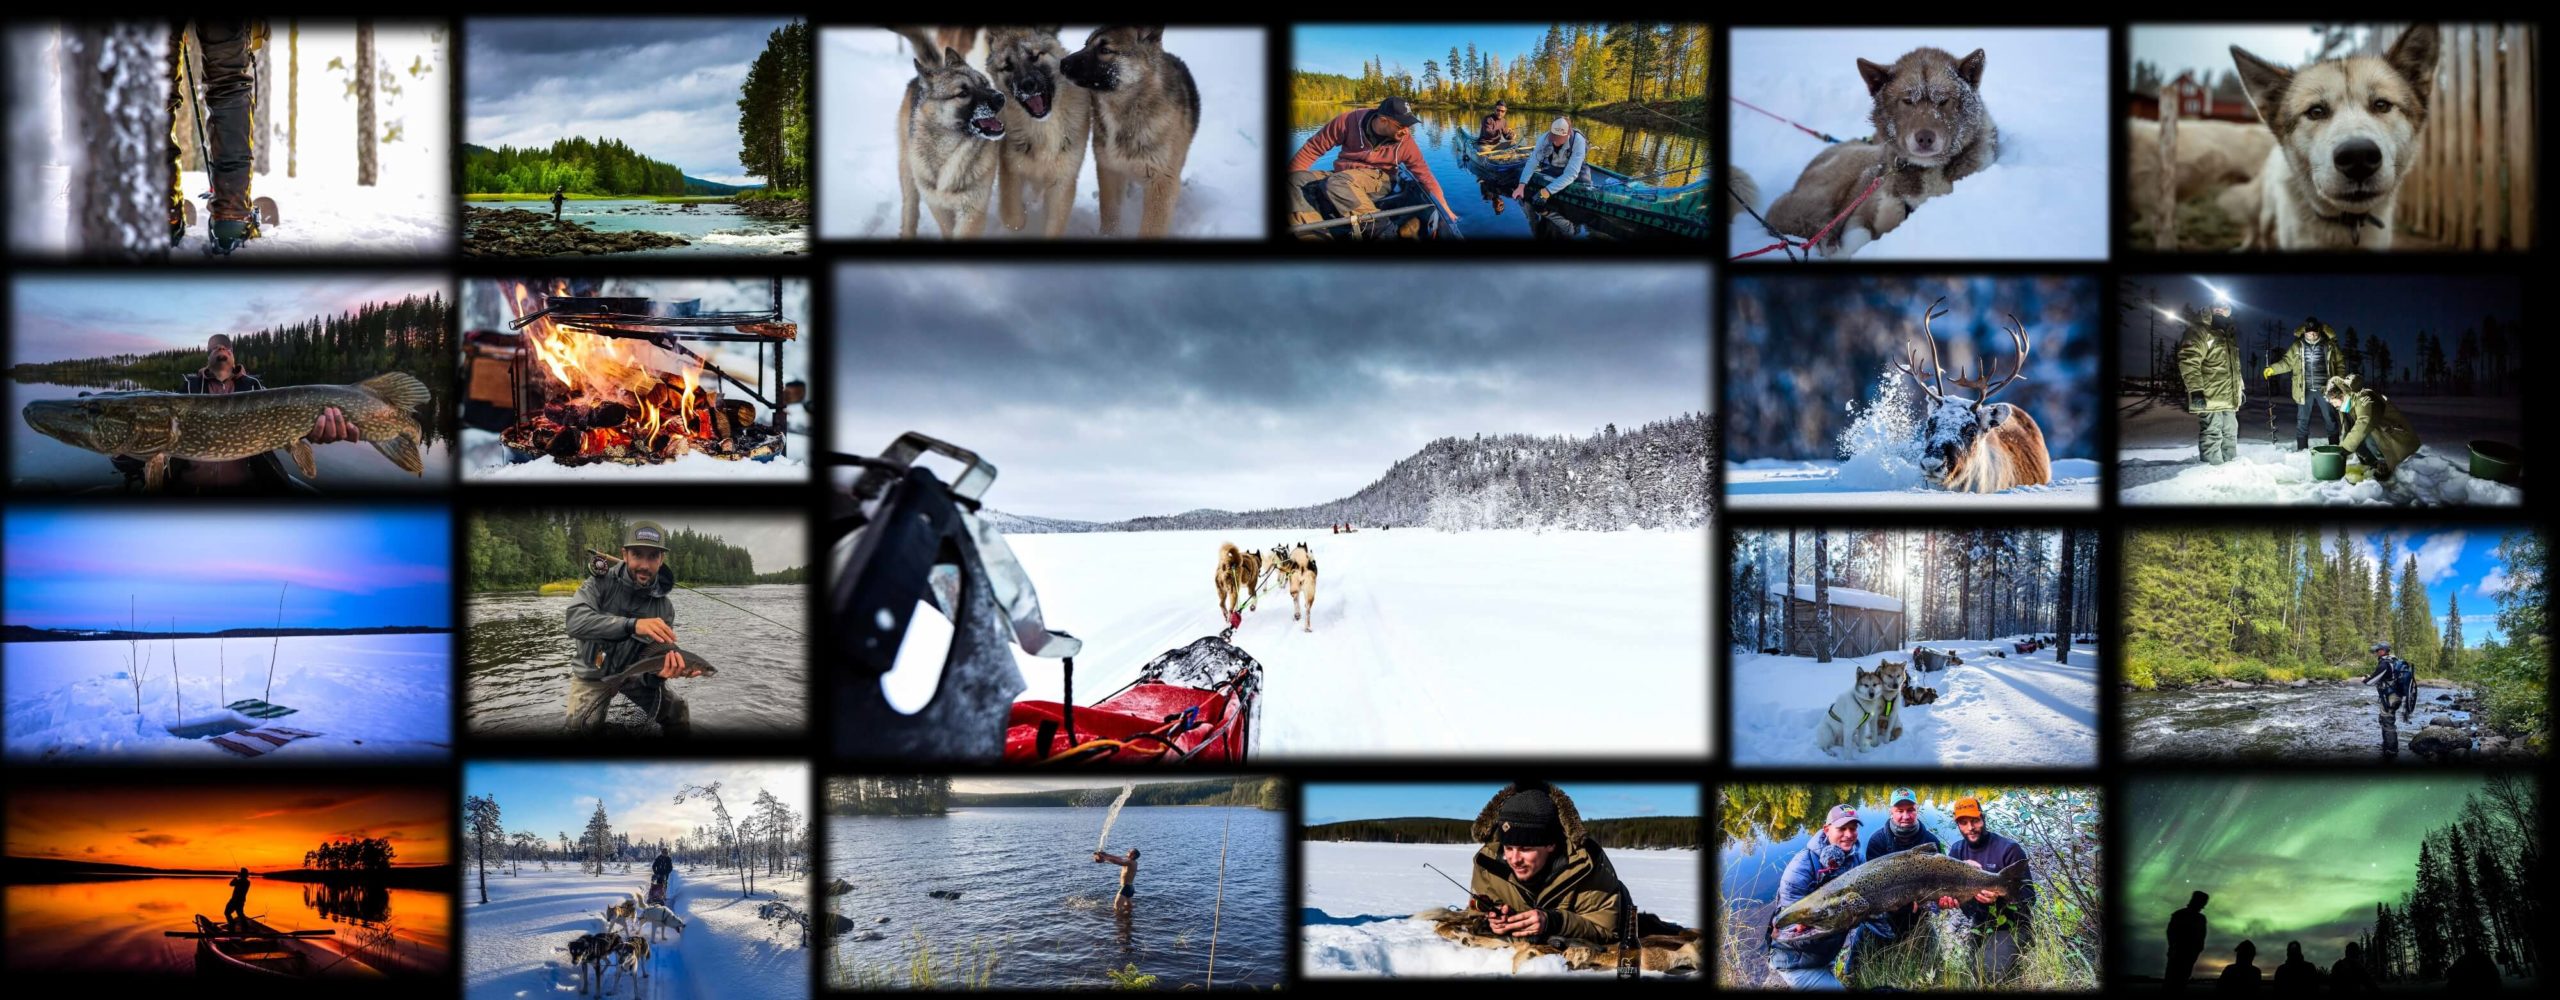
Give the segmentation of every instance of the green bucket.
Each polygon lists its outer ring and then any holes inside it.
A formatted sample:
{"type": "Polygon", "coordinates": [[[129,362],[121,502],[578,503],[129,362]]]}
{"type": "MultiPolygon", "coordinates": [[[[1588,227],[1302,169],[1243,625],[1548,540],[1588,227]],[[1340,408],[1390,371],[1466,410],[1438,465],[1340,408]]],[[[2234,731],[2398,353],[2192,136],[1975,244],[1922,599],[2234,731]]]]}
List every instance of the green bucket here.
{"type": "Polygon", "coordinates": [[[2344,478],[2347,461],[2347,451],[2338,445],[2318,445],[2311,449],[2310,467],[2313,478],[2324,481],[2336,481],[2344,478]]]}
{"type": "Polygon", "coordinates": [[[2469,473],[2472,477],[2511,485],[2522,470],[2524,455],[2520,448],[2501,442],[2485,440],[2469,441],[2470,453],[2469,473]]]}

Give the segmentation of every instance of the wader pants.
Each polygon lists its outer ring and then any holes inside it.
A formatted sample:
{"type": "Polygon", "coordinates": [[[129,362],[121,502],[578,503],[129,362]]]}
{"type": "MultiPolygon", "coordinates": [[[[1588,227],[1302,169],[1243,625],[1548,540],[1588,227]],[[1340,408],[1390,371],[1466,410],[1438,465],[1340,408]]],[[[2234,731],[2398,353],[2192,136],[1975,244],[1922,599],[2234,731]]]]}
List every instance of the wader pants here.
{"type": "Polygon", "coordinates": [[[574,675],[570,677],[566,703],[567,727],[574,736],[597,736],[605,730],[610,700],[618,695],[655,720],[667,738],[684,738],[690,735],[689,706],[667,686],[664,679],[650,673],[622,682],[618,691],[603,681],[582,678],[574,675]]]}
{"type": "Polygon", "coordinates": [[[2212,411],[2199,414],[2200,424],[2199,446],[2202,462],[2214,465],[2226,463],[2236,457],[2238,428],[2236,411],[2212,411]]]}

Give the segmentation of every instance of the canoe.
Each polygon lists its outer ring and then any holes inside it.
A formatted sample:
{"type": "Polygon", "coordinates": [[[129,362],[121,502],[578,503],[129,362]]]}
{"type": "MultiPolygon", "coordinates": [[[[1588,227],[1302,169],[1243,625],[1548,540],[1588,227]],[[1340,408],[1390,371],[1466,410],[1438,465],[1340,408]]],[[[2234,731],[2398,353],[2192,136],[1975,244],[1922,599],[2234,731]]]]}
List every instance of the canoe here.
{"type": "MultiPolygon", "coordinates": [[[[1591,181],[1570,186],[1554,197],[1559,203],[1630,226],[1640,235],[1701,239],[1707,236],[1710,212],[1706,209],[1711,187],[1705,177],[1685,185],[1664,188],[1585,161],[1591,181]]],[[[1461,128],[1457,132],[1460,162],[1481,180],[1489,181],[1526,158],[1529,150],[1514,144],[1479,150],[1472,134],[1461,128]]]]}
{"type": "Polygon", "coordinates": [[[257,920],[246,920],[243,927],[229,927],[199,914],[194,917],[198,933],[204,936],[197,938],[196,965],[199,975],[272,981],[323,976],[328,978],[381,976],[380,971],[318,945],[311,939],[288,937],[257,920]]]}

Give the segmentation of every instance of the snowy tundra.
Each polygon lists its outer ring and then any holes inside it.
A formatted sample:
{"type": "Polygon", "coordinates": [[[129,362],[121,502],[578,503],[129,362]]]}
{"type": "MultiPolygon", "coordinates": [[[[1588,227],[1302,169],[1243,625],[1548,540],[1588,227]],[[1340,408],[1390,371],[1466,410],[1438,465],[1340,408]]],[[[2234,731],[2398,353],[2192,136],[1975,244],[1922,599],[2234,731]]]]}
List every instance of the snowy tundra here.
{"type": "MultiPolygon", "coordinates": [[[[1484,751],[1549,758],[1704,753],[1708,744],[1707,609],[1706,530],[1644,532],[1363,530],[1339,536],[1320,529],[1009,534],[1008,540],[1034,583],[1049,625],[1083,638],[1075,689],[1083,703],[1125,684],[1150,659],[1224,627],[1213,588],[1213,563],[1221,540],[1264,551],[1281,542],[1307,542],[1320,569],[1312,632],[1293,621],[1287,592],[1270,584],[1232,639],[1266,670],[1257,753],[1295,757],[1484,751]],[[1510,743],[1502,720],[1533,714],[1538,720],[1534,751],[1510,743]]],[[[890,701],[909,711],[929,699],[934,679],[917,661],[939,659],[941,645],[913,633],[885,685],[890,701]]],[[[1062,675],[1055,661],[1019,657],[1030,699],[1059,699],[1062,675]]]]}
{"type": "Polygon", "coordinates": [[[2053,662],[2053,649],[2016,653],[2013,637],[1996,640],[1925,641],[1914,644],[1952,651],[1965,662],[1938,672],[1909,674],[1912,684],[1941,692],[1936,703],[1901,707],[1902,739],[1843,758],[1819,746],[1816,737],[1835,699],[1852,685],[1857,669],[1874,669],[1884,660],[1912,662],[1908,648],[1819,663],[1807,656],[1736,654],[1733,665],[1734,720],[1733,757],[1737,766],[1985,765],[1990,766],[2087,766],[2095,763],[2098,657],[2094,646],[2075,646],[2069,665],[2053,662]]]}
{"type": "MultiPolygon", "coordinates": [[[[464,920],[463,979],[468,1000],[511,1000],[574,994],[581,974],[565,952],[570,938],[593,930],[607,905],[648,889],[647,865],[635,863],[625,875],[617,862],[600,878],[556,862],[548,872],[525,866],[508,875],[493,864],[486,881],[489,902],[480,904],[478,870],[466,864],[459,906],[464,920]]],[[[736,877],[680,869],[669,878],[668,906],[686,926],[681,933],[660,932],[652,943],[653,965],[646,979],[611,981],[618,994],[644,1000],[687,1000],[698,996],[735,1000],[805,1000],[809,993],[808,952],[801,947],[796,930],[786,931],[756,915],[762,902],[777,899],[806,910],[805,879],[761,881],[754,898],[740,898],[736,877]]]]}
{"type": "Polygon", "coordinates": [[[138,643],[147,660],[139,715],[127,665],[128,642],[99,640],[10,643],[6,649],[6,754],[11,763],[56,762],[250,763],[209,741],[171,735],[170,725],[226,719],[239,729],[272,724],[323,734],[293,741],[268,755],[287,762],[424,763],[450,757],[451,634],[445,633],[151,641],[138,643]],[[293,714],[262,720],[240,717],[223,706],[248,697],[297,709],[293,714]],[[271,647],[276,660],[272,690],[266,684],[271,647]],[[173,691],[170,665],[174,648],[178,668],[173,691]]]}
{"type": "MultiPolygon", "coordinates": [[[[1427,862],[1463,879],[1475,845],[1310,842],[1303,845],[1302,969],[1310,978],[1369,977],[1508,976],[1514,974],[1511,951],[1466,946],[1438,937],[1428,922],[1412,916],[1433,907],[1466,905],[1462,892],[1421,865],[1427,862]]],[[[1699,887],[1702,857],[1694,851],[1607,849],[1608,857],[1640,908],[1683,926],[1700,927],[1699,887]]],[[[1543,956],[1521,963],[1518,974],[1608,976],[1613,972],[1568,972],[1561,956],[1543,956]]]]}
{"type": "MultiPolygon", "coordinates": [[[[1890,63],[1916,47],[1934,46],[1960,56],[1980,47],[1986,51],[1980,94],[1999,131],[1999,159],[1985,170],[1957,182],[1952,193],[1926,200],[1894,231],[1855,250],[1855,259],[2104,259],[2108,254],[2109,46],[2104,29],[1745,29],[1732,31],[1729,86],[1733,97],[1846,141],[1867,137],[1872,103],[1855,60],[1890,63]]],[[[1793,126],[1737,104],[1729,108],[1731,164],[1756,179],[1762,200],[1751,207],[1762,214],[1789,189],[1825,143],[1793,126]]],[[[1746,214],[1729,229],[1730,255],[1757,250],[1774,240],[1746,214]]],[[[1785,262],[1788,257],[1773,251],[1751,260],[1785,262]]],[[[1861,241],[1853,232],[1843,246],[1861,241]]]]}
{"type": "Polygon", "coordinates": [[[2120,398],[2119,495],[2125,505],[2293,505],[2431,507],[2436,506],[2521,506],[2523,490],[2469,475],[2469,439],[2520,440],[2523,402],[2516,399],[2395,396],[2389,401],[2409,415],[2426,444],[2396,470],[2391,482],[2312,479],[2309,453],[2293,451],[2294,406],[2288,401],[2277,407],[2275,431],[2269,433],[2264,398],[2254,398],[2241,414],[2237,458],[2217,466],[2202,464],[2197,451],[2198,418],[2177,404],[2134,395],[2120,398]]]}
{"type": "MultiPolygon", "coordinates": [[[[886,239],[898,236],[900,203],[897,163],[898,108],[906,85],[915,75],[913,56],[902,39],[881,27],[825,28],[820,35],[821,170],[818,233],[827,239],[886,239]]],[[[1265,233],[1268,156],[1265,149],[1265,33],[1259,28],[1170,27],[1164,32],[1163,48],[1184,61],[1200,93],[1202,119],[1185,161],[1183,186],[1171,232],[1175,238],[1258,239],[1265,233]]],[[[1087,151],[1077,182],[1067,238],[1100,238],[1096,159],[1087,151]]],[[[991,238],[1037,238],[1051,209],[1026,198],[1026,222],[1019,233],[992,219],[984,235],[991,238]]],[[[1058,31],[1060,42],[1071,53],[1079,49],[1094,26],[1069,24],[1058,31]]],[[[1123,234],[1135,233],[1141,201],[1134,186],[1124,204],[1123,234]]],[[[984,37],[965,57],[971,68],[986,69],[984,37]]],[[[919,223],[919,238],[940,238],[928,212],[919,223]]]]}

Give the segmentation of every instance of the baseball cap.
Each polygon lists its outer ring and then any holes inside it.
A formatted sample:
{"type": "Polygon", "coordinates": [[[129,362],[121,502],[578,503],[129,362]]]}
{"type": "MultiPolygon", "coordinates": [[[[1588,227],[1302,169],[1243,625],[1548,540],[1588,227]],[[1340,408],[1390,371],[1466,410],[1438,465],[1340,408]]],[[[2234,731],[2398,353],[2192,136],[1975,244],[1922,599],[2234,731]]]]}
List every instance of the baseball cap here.
{"type": "Polygon", "coordinates": [[[1418,117],[1413,112],[1408,101],[1401,97],[1390,96],[1381,101],[1375,111],[1405,126],[1412,126],[1418,122],[1418,117]]]}
{"type": "Polygon", "coordinates": [[[207,345],[208,350],[216,348],[231,349],[233,345],[232,339],[226,334],[217,333],[208,338],[207,345]]]}
{"type": "Polygon", "coordinates": [[[649,548],[665,550],[667,531],[657,522],[644,520],[633,522],[623,541],[623,548],[649,548]]]}
{"type": "Polygon", "coordinates": [[[1958,799],[1954,804],[1952,810],[1952,816],[1959,819],[1969,816],[1976,818],[1982,818],[1983,814],[1981,806],[1977,798],[1969,796],[1958,799]]]}
{"type": "Polygon", "coordinates": [[[1913,790],[1907,787],[1897,789],[1893,794],[1891,804],[1898,805],[1904,802],[1911,802],[1917,805],[1917,799],[1913,790]]]}
{"type": "Polygon", "coordinates": [[[1568,119],[1564,117],[1557,117],[1551,125],[1550,133],[1557,135],[1568,135],[1573,131],[1568,119]]]}
{"type": "Polygon", "coordinates": [[[1845,824],[1856,824],[1860,822],[1856,810],[1850,806],[1845,804],[1836,805],[1829,811],[1824,826],[1826,830],[1845,824]]]}

